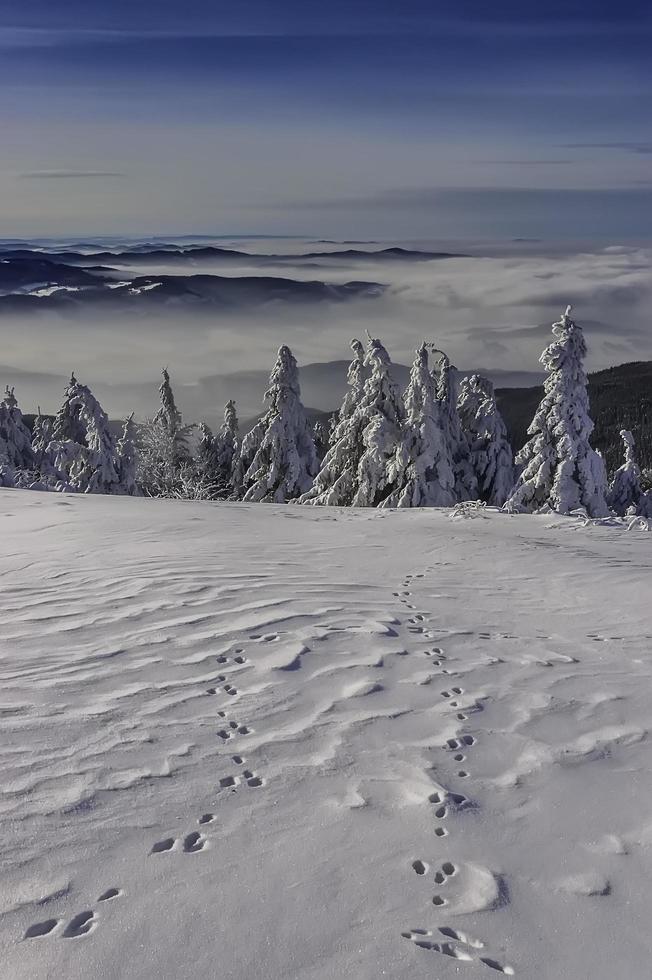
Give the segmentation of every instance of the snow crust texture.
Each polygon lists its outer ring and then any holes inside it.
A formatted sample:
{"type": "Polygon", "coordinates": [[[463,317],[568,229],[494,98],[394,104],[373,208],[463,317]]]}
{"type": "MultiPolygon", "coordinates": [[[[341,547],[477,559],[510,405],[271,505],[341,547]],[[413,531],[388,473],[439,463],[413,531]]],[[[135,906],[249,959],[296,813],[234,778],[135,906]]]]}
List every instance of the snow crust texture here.
{"type": "Polygon", "coordinates": [[[109,978],[318,980],[383,977],[407,980],[517,976],[533,980],[649,976],[652,879],[650,762],[652,614],[643,599],[652,564],[649,536],[610,527],[578,528],[571,518],[486,512],[487,520],[451,521],[446,510],[321,508],[0,491],[0,571],[0,741],[3,793],[0,799],[0,957],[7,978],[109,978]]]}

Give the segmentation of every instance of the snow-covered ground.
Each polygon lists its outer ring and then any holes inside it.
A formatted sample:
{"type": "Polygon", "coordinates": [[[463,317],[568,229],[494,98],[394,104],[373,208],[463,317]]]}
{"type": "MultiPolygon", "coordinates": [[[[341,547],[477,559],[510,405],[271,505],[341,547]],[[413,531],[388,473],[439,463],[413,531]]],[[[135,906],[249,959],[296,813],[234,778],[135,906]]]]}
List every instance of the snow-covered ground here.
{"type": "Polygon", "coordinates": [[[0,799],[0,974],[10,980],[105,978],[304,980],[518,976],[534,980],[608,980],[650,977],[652,886],[652,574],[652,535],[611,528],[572,529],[572,519],[491,514],[487,520],[452,521],[444,510],[392,511],[207,503],[33,493],[0,490],[0,745],[3,794],[0,799]]]}

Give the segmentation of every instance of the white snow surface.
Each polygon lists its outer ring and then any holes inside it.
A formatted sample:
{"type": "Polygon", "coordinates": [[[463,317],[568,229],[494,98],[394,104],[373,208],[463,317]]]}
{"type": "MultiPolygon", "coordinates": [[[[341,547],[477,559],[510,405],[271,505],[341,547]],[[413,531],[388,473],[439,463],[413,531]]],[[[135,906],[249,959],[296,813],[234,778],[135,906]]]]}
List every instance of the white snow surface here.
{"type": "Polygon", "coordinates": [[[572,518],[488,513],[488,520],[451,520],[445,509],[371,510],[157,500],[0,490],[0,745],[3,794],[0,798],[0,974],[11,980],[102,978],[281,980],[482,978],[508,974],[533,980],[610,980],[650,976],[652,881],[652,614],[649,597],[652,537],[611,527],[575,528],[572,518]]]}

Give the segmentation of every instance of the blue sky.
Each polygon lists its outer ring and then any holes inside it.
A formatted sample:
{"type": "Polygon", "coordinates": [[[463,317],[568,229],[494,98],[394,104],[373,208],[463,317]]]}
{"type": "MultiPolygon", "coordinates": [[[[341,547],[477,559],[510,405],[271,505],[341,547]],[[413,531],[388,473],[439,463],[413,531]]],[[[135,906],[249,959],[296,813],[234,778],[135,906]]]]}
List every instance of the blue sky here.
{"type": "Polygon", "coordinates": [[[555,2],[545,4],[364,0],[317,2],[286,0],[96,2],[5,0],[0,11],[0,124],[3,137],[0,190],[5,235],[218,233],[251,232],[387,238],[509,236],[649,238],[652,206],[652,7],[645,3],[555,2]]]}

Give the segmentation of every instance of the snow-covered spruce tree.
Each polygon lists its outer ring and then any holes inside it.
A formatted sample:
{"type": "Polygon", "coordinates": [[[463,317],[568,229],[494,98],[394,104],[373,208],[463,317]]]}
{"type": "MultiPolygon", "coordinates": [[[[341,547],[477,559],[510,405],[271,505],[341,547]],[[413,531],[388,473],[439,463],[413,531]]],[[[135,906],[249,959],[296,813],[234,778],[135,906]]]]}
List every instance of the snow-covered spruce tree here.
{"type": "Polygon", "coordinates": [[[451,364],[447,355],[439,351],[440,356],[436,378],[436,394],[440,408],[443,428],[448,446],[454,475],[456,500],[460,502],[478,499],[478,485],[471,457],[471,452],[468,440],[462,426],[457,407],[459,388],[459,371],[451,364]]]}
{"type": "Polygon", "coordinates": [[[72,410],[78,409],[78,418],[86,433],[85,442],[69,467],[68,480],[74,490],[85,493],[120,493],[119,461],[114,438],[109,426],[109,420],[98,401],[87,386],[77,383],[76,392],[70,397],[70,406],[72,410]]]}
{"type": "Polygon", "coordinates": [[[138,482],[145,494],[149,496],[160,497],[179,496],[181,491],[181,471],[190,462],[189,436],[193,427],[184,425],[181,413],[176,406],[168,372],[165,367],[162,372],[163,379],[159,389],[161,405],[154,418],[146,421],[140,431],[140,451],[138,455],[138,482]]]}
{"type": "Polygon", "coordinates": [[[64,400],[54,419],[51,434],[51,440],[46,449],[47,458],[51,461],[55,476],[58,481],[58,489],[74,489],[69,482],[70,470],[86,443],[86,428],[80,418],[81,408],[76,398],[81,387],[73,373],[64,393],[64,400]]]}
{"type": "MultiPolygon", "coordinates": [[[[624,462],[616,471],[609,487],[607,498],[608,505],[618,516],[623,516],[629,508],[633,506],[638,514],[642,514],[647,508],[641,485],[641,472],[636,459],[636,455],[634,438],[631,432],[627,430],[621,430],[620,434],[624,444],[624,462]]],[[[647,516],[646,512],[643,516],[647,516]]]]}
{"type": "Polygon", "coordinates": [[[348,373],[349,390],[346,394],[327,454],[311,491],[301,497],[299,502],[317,505],[362,506],[375,507],[382,503],[393,489],[393,464],[405,415],[400,389],[391,376],[391,361],[380,340],[369,337],[366,353],[363,357],[362,345],[355,339],[351,344],[355,356],[348,373]],[[371,372],[360,388],[366,367],[371,372]]]}
{"type": "Polygon", "coordinates": [[[310,488],[317,468],[314,442],[301,400],[297,363],[290,349],[284,345],[279,350],[277,360],[270,376],[269,387],[264,396],[269,405],[265,414],[242,441],[237,469],[246,501],[285,502],[296,498],[310,488]]]}
{"type": "Polygon", "coordinates": [[[53,436],[53,421],[52,419],[42,415],[40,405],[38,405],[37,414],[34,421],[32,433],[32,446],[35,458],[35,469],[40,473],[42,477],[49,477],[54,475],[54,467],[48,451],[48,447],[52,440],[53,436]]]}
{"type": "Polygon", "coordinates": [[[428,346],[425,342],[417,349],[405,395],[406,419],[390,470],[390,476],[394,488],[384,502],[384,506],[412,507],[427,506],[451,506],[456,502],[454,477],[448,444],[442,416],[441,406],[436,397],[435,380],[429,369],[428,356],[428,346]]]}
{"type": "Polygon", "coordinates": [[[486,378],[476,374],[462,379],[458,400],[458,413],[469,444],[471,460],[477,480],[480,499],[489,504],[501,507],[509,496],[514,486],[515,478],[512,449],[508,439],[506,427],[497,407],[492,383],[486,378]]]}
{"type": "Polygon", "coordinates": [[[239,424],[234,400],[229,400],[226,404],[224,410],[224,420],[216,438],[217,472],[220,485],[225,489],[231,487],[234,462],[237,457],[240,448],[239,437],[239,424]]]}
{"type": "Polygon", "coordinates": [[[528,429],[530,439],[517,455],[516,462],[522,469],[515,488],[505,504],[511,511],[532,512],[550,509],[563,514],[582,507],[591,518],[608,515],[606,500],[607,481],[605,465],[601,455],[590,447],[589,438],[594,426],[590,418],[586,376],[583,368],[586,346],[582,330],[570,317],[571,306],[552,327],[554,339],[542,354],[540,360],[548,374],[544,387],[544,396],[528,429]]]}
{"type": "Polygon", "coordinates": [[[4,399],[0,403],[0,460],[4,460],[6,466],[10,467],[15,476],[19,471],[33,471],[35,467],[35,456],[32,445],[31,434],[23,419],[13,388],[6,386],[4,399]]]}
{"type": "Polygon", "coordinates": [[[119,478],[118,488],[113,492],[125,495],[140,496],[141,492],[137,482],[137,452],[135,443],[136,437],[135,425],[131,414],[123,423],[123,430],[116,447],[116,453],[119,478]]]}
{"type": "Polygon", "coordinates": [[[323,422],[318,420],[313,424],[313,437],[315,444],[317,461],[320,468],[328,448],[328,442],[329,436],[327,427],[323,422]]]}

